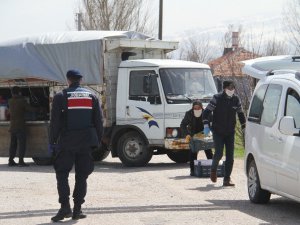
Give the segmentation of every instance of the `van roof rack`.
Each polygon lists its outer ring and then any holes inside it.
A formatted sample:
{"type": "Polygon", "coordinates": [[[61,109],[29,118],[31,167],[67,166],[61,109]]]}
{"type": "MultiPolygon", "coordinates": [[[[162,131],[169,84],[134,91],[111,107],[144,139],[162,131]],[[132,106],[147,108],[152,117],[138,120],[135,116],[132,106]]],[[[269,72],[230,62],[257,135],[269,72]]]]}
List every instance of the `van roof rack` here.
{"type": "MultiPolygon", "coordinates": [[[[293,74],[300,73],[295,70],[288,70],[284,69],[286,70],[270,70],[266,75],[266,76],[279,75],[289,73],[289,74],[293,74]]],[[[299,58],[300,60],[300,57],[299,58]]]]}

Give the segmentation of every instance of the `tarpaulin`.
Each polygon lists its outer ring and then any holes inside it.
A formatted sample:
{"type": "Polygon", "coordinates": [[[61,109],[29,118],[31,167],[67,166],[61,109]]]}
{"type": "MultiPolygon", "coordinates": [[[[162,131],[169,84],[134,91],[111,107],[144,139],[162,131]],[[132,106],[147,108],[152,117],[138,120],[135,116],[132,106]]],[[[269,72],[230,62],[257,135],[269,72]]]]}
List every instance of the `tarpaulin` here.
{"type": "Polygon", "coordinates": [[[66,84],[66,72],[70,69],[78,69],[83,75],[83,84],[101,84],[103,75],[101,70],[100,63],[102,55],[102,47],[101,40],[104,38],[116,38],[139,39],[150,39],[150,37],[133,31],[69,31],[71,32],[48,33],[21,38],[0,43],[0,80],[34,78],[58,82],[66,84]]]}

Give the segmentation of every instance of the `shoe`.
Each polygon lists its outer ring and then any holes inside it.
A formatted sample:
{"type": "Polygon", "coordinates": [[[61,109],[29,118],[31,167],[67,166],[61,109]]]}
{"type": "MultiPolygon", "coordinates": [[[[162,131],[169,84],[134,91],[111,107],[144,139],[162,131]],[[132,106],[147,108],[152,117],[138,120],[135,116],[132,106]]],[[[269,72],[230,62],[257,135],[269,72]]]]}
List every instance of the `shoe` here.
{"type": "Polygon", "coordinates": [[[227,179],[223,181],[223,186],[225,186],[234,187],[235,185],[236,184],[232,183],[231,179],[227,179]]]}
{"type": "Polygon", "coordinates": [[[55,214],[57,215],[51,218],[51,219],[53,222],[57,222],[66,218],[70,218],[72,216],[72,212],[70,207],[68,208],[60,208],[57,214],[55,214]]]}
{"type": "Polygon", "coordinates": [[[72,219],[75,220],[83,219],[87,217],[87,215],[83,214],[81,210],[80,211],[74,210],[73,213],[72,219]]]}
{"type": "Polygon", "coordinates": [[[217,172],[215,170],[211,170],[210,177],[211,180],[214,184],[217,180],[217,172]]]}
{"type": "Polygon", "coordinates": [[[24,162],[19,162],[17,165],[20,167],[28,167],[29,165],[24,162]]]}
{"type": "Polygon", "coordinates": [[[19,165],[13,160],[9,160],[8,166],[11,167],[19,165]]]}

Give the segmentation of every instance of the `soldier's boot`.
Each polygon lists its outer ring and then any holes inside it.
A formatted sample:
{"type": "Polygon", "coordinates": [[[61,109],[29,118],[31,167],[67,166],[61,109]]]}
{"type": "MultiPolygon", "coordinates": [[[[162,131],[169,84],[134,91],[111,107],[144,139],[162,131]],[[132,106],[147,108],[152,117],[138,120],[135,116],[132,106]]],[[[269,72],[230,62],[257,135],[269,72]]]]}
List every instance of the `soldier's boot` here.
{"type": "Polygon", "coordinates": [[[70,204],[62,204],[61,207],[56,215],[50,219],[54,222],[57,222],[66,218],[70,218],[72,215],[72,211],[70,207],[70,204]]]}
{"type": "Polygon", "coordinates": [[[9,159],[9,160],[8,166],[11,167],[19,165],[13,160],[13,159],[9,159]]]}
{"type": "Polygon", "coordinates": [[[83,219],[87,217],[87,215],[83,214],[81,208],[81,206],[80,205],[76,205],[75,203],[73,211],[72,219],[75,220],[83,219]]]}
{"type": "Polygon", "coordinates": [[[25,163],[23,158],[20,158],[19,161],[18,166],[21,167],[28,167],[29,165],[25,163]]]}

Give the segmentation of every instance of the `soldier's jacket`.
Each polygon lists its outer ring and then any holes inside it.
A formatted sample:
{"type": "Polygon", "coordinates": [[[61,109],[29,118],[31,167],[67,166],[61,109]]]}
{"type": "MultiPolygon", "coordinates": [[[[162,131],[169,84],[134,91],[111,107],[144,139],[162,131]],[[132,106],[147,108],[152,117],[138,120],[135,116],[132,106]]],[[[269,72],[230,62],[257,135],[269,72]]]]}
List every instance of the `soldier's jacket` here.
{"type": "Polygon", "coordinates": [[[62,149],[69,150],[73,150],[82,149],[88,147],[95,147],[100,145],[103,131],[102,113],[98,99],[90,90],[83,88],[78,85],[72,84],[70,87],[55,95],[53,101],[51,115],[50,125],[49,144],[59,144],[62,149]]]}

